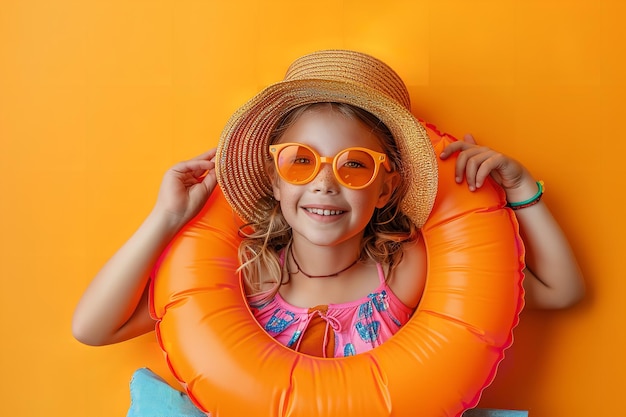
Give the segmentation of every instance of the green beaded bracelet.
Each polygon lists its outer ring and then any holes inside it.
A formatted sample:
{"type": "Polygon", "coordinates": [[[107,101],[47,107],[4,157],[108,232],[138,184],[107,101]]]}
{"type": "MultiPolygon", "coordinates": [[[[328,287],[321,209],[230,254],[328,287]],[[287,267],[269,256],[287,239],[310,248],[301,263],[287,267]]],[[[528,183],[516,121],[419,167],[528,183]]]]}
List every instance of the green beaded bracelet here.
{"type": "Polygon", "coordinates": [[[544,186],[544,182],[541,180],[536,182],[538,189],[537,193],[532,197],[526,200],[519,202],[507,203],[508,207],[514,210],[518,210],[524,208],[529,207],[536,204],[540,201],[545,189],[544,186]]]}

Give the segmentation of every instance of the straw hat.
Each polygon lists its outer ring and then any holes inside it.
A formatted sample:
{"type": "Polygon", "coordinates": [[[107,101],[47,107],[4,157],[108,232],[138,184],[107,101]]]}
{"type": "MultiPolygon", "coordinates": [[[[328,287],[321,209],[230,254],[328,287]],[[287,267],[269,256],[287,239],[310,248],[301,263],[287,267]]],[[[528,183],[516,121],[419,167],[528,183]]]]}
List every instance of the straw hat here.
{"type": "Polygon", "coordinates": [[[387,65],[374,57],[359,52],[340,50],[329,50],[311,53],[296,60],[289,68],[283,81],[267,87],[236,111],[223,130],[217,149],[217,180],[227,200],[235,211],[244,221],[255,222],[261,219],[254,209],[260,198],[273,195],[270,181],[264,166],[271,160],[268,150],[268,138],[277,123],[286,113],[302,105],[325,102],[346,103],[363,109],[378,117],[388,127],[395,139],[402,161],[400,173],[408,184],[408,190],[401,202],[401,209],[418,227],[422,226],[428,217],[433,205],[437,190],[437,164],[435,154],[425,129],[410,112],[410,100],[406,86],[397,74],[387,65]]]}

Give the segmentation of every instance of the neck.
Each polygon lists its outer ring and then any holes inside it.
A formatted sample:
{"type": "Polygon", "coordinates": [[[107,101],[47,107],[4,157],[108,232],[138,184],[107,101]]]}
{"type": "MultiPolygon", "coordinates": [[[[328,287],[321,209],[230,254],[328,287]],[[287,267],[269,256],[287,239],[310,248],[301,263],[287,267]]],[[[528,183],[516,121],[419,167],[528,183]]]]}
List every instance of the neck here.
{"type": "MultiPolygon", "coordinates": [[[[293,243],[289,248],[289,256],[291,259],[293,267],[287,269],[288,275],[294,275],[300,273],[308,278],[327,278],[336,277],[343,273],[347,271],[356,265],[359,260],[359,254],[356,255],[353,261],[341,268],[331,272],[317,275],[312,273],[306,272],[302,269],[301,264],[296,257],[293,248],[293,243]]],[[[332,262],[329,264],[334,265],[332,262]]],[[[321,264],[326,264],[322,262],[321,264]]]]}

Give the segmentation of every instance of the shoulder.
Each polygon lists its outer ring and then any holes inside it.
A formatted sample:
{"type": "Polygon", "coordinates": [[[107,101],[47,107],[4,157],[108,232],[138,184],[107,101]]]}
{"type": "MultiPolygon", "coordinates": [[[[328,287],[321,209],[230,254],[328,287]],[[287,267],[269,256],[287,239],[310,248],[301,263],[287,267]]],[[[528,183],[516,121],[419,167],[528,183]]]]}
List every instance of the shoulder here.
{"type": "Polygon", "coordinates": [[[420,301],[424,288],[427,272],[427,264],[426,249],[422,238],[421,237],[414,242],[408,243],[403,246],[403,256],[402,260],[395,268],[387,281],[389,286],[396,296],[406,305],[411,308],[415,308],[420,301]]]}

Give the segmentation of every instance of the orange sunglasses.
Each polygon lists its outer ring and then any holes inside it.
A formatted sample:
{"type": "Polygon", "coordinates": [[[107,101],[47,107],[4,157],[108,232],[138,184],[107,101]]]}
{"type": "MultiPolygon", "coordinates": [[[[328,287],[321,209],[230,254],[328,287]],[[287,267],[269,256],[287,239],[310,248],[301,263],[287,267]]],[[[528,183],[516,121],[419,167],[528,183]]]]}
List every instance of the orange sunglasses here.
{"type": "Polygon", "coordinates": [[[342,150],[333,157],[322,157],[313,149],[307,145],[296,143],[283,143],[269,146],[269,151],[274,160],[276,169],[282,179],[289,183],[297,185],[305,184],[313,180],[319,172],[323,163],[332,164],[334,174],[339,184],[352,189],[361,189],[370,185],[378,175],[381,163],[389,173],[391,169],[386,155],[366,148],[358,147],[353,147],[342,150]]]}

